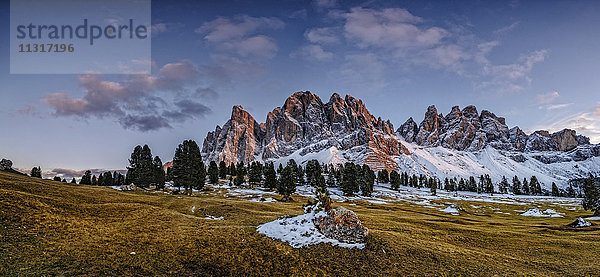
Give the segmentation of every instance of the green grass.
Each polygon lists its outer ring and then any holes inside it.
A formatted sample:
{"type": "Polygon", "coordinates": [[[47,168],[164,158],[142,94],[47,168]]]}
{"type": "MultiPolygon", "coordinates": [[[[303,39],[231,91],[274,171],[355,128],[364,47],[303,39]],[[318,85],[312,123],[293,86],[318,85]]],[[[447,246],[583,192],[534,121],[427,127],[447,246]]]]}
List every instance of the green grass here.
{"type": "Polygon", "coordinates": [[[381,275],[477,275],[481,276],[506,275],[570,276],[597,275],[600,269],[597,259],[600,249],[600,232],[596,226],[585,231],[574,231],[562,227],[581,215],[583,211],[568,211],[552,207],[566,214],[565,218],[534,218],[515,215],[514,211],[526,207],[501,204],[484,204],[514,214],[510,215],[498,214],[489,208],[476,210],[469,207],[480,203],[461,201],[457,203],[466,210],[458,217],[423,207],[406,204],[372,205],[362,202],[347,207],[355,211],[370,231],[365,249],[346,249],[324,244],[296,249],[283,242],[272,240],[256,232],[256,226],[286,214],[297,215],[306,199],[294,196],[295,203],[257,203],[201,193],[194,197],[145,192],[120,192],[107,188],[66,184],[0,172],[0,275],[237,275],[354,275],[358,276],[381,275]],[[206,220],[205,215],[223,216],[226,220],[206,220]]]}

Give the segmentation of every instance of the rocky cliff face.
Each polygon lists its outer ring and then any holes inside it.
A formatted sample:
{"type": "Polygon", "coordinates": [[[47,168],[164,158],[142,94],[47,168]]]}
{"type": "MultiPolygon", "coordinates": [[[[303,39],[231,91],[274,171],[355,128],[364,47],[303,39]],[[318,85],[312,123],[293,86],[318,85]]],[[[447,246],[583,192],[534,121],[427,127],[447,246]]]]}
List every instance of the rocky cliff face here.
{"type": "Polygon", "coordinates": [[[202,148],[202,154],[204,159],[210,161],[224,161],[227,163],[236,163],[240,161],[247,163],[256,159],[262,150],[262,145],[265,135],[265,129],[255,121],[253,117],[240,106],[236,105],[232,110],[231,118],[223,127],[217,126],[215,131],[208,133],[202,148]]]}
{"type": "Polygon", "coordinates": [[[484,110],[479,114],[475,106],[467,106],[461,111],[458,106],[454,106],[450,112],[445,117],[439,114],[435,106],[429,106],[423,120],[418,127],[412,117],[395,132],[409,142],[414,142],[419,145],[429,147],[442,146],[446,148],[464,151],[477,151],[489,146],[502,150],[523,152],[546,151],[559,151],[566,152],[571,151],[580,146],[585,146],[590,144],[589,138],[579,135],[573,130],[567,129],[551,134],[547,131],[537,131],[530,135],[525,134],[522,130],[517,127],[509,129],[504,118],[496,116],[494,113],[484,110]]]}
{"type": "MultiPolygon", "coordinates": [[[[264,124],[259,124],[246,112],[239,106],[234,106],[231,119],[221,128],[217,126],[216,130],[208,133],[204,141],[202,150],[203,158],[207,160],[224,161],[228,163],[240,161],[248,162],[254,160],[268,160],[277,159],[291,155],[296,152],[300,156],[333,148],[337,150],[347,150],[351,149],[363,156],[362,160],[367,160],[370,165],[376,168],[393,168],[394,163],[391,157],[400,155],[402,146],[396,139],[393,126],[390,122],[375,117],[368,111],[363,102],[348,95],[344,98],[334,93],[326,104],[318,96],[308,91],[295,93],[287,99],[282,107],[276,108],[268,114],[264,124]]],[[[347,159],[352,160],[352,156],[347,159]]]]}
{"type": "MultiPolygon", "coordinates": [[[[292,94],[282,105],[269,112],[264,123],[260,124],[240,106],[233,106],[231,117],[223,127],[217,126],[215,130],[208,133],[203,143],[202,154],[206,161],[244,162],[294,159],[301,161],[316,158],[324,162],[340,163],[346,161],[365,163],[376,169],[415,169],[416,164],[424,162],[417,146],[428,148],[438,146],[453,151],[478,152],[490,146],[514,162],[521,163],[531,158],[543,164],[583,161],[600,155],[600,145],[590,145],[588,138],[578,135],[572,130],[567,129],[554,133],[538,131],[528,135],[518,127],[508,128],[505,119],[487,110],[479,112],[475,106],[468,106],[461,110],[457,105],[445,116],[438,112],[435,106],[428,107],[423,121],[418,125],[411,117],[395,131],[393,125],[389,121],[373,116],[361,100],[348,95],[343,98],[336,93],[325,103],[316,95],[306,90],[292,94]]],[[[433,169],[422,170],[424,174],[433,169]]],[[[440,151],[430,150],[434,154],[440,151]]]]}

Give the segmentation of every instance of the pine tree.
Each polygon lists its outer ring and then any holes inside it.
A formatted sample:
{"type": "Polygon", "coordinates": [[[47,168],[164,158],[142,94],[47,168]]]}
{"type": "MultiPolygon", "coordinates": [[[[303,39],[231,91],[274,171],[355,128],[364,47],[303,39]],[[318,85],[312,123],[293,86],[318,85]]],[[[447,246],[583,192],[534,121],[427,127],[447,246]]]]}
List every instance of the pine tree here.
{"type": "Polygon", "coordinates": [[[168,167],[167,170],[165,177],[165,181],[173,181],[173,177],[172,166],[170,167],[168,167]]]}
{"type": "Polygon", "coordinates": [[[217,163],[215,161],[211,161],[209,164],[208,171],[208,175],[209,183],[213,184],[213,185],[218,183],[219,177],[219,171],[217,163]]]}
{"type": "Polygon", "coordinates": [[[294,173],[296,167],[293,167],[289,165],[282,169],[277,187],[278,193],[283,196],[282,201],[290,201],[290,195],[296,191],[296,182],[295,171],[294,173]]]}
{"type": "Polygon", "coordinates": [[[129,160],[130,166],[129,164],[127,175],[127,183],[132,183],[140,187],[148,187],[156,181],[154,181],[156,173],[152,155],[150,148],[146,145],[142,146],[138,145],[134,149],[129,160]]]}
{"type": "Polygon", "coordinates": [[[508,193],[509,186],[510,186],[505,176],[504,177],[503,175],[502,180],[499,185],[500,194],[501,193],[505,194],[508,193]]]}
{"type": "Polygon", "coordinates": [[[318,182],[319,182],[322,173],[322,169],[318,161],[316,160],[311,160],[307,162],[307,163],[305,171],[306,176],[306,180],[309,185],[315,186],[319,186],[318,182]]]}
{"type": "Polygon", "coordinates": [[[103,183],[99,185],[104,186],[113,186],[114,184],[114,179],[111,172],[109,171],[108,171],[103,174],[103,183]]]}
{"type": "Polygon", "coordinates": [[[93,175],[91,181],[91,185],[95,186],[98,185],[97,180],[97,179],[96,175],[93,175]]]}
{"type": "Polygon", "coordinates": [[[61,179],[59,176],[54,176],[53,179],[53,181],[59,181],[60,183],[61,179]]]}
{"type": "MultiPolygon", "coordinates": [[[[96,185],[101,186],[105,185],[104,184],[104,178],[103,173],[99,173],[99,174],[96,185]]],[[[93,181],[92,182],[93,184],[93,181]]]]}
{"type": "Polygon", "coordinates": [[[77,184],[76,179],[73,177],[70,183],[75,184],[77,184]]]}
{"type": "Polygon", "coordinates": [[[344,166],[344,168],[342,180],[342,190],[345,196],[346,195],[355,195],[353,194],[359,191],[358,173],[356,167],[357,166],[350,162],[346,162],[344,166]]]}
{"type": "Polygon", "coordinates": [[[254,162],[249,165],[248,170],[248,180],[251,185],[256,185],[261,183],[262,181],[262,167],[261,163],[257,162],[254,162]]]}
{"type": "Polygon", "coordinates": [[[153,160],[153,182],[158,190],[164,189],[165,185],[165,178],[166,180],[164,168],[161,160],[159,156],[155,156],[153,160]]]}
{"type": "Polygon", "coordinates": [[[512,190],[513,194],[518,195],[522,194],[521,185],[521,183],[518,177],[516,176],[514,176],[513,179],[513,183],[512,190]]]}
{"type": "Polygon", "coordinates": [[[523,181],[522,186],[523,194],[528,195],[530,194],[530,188],[528,182],[526,178],[524,178],[523,181]]]}
{"type": "Polygon", "coordinates": [[[80,184],[86,185],[90,185],[92,184],[91,175],[91,171],[89,170],[87,170],[82,177],[79,183],[80,184]]]}
{"type": "Polygon", "coordinates": [[[560,191],[557,186],[553,181],[552,183],[552,191],[551,195],[555,197],[557,197],[561,196],[560,193],[560,191]]]}
{"type": "Polygon", "coordinates": [[[541,194],[541,187],[538,181],[536,176],[532,176],[530,180],[529,186],[531,195],[537,195],[541,194]],[[538,192],[538,186],[540,190],[538,192]]]}
{"type": "Polygon", "coordinates": [[[327,187],[335,187],[336,185],[335,180],[334,173],[330,171],[328,174],[328,175],[326,183],[327,187]]]}
{"type": "Polygon", "coordinates": [[[600,191],[596,183],[594,176],[591,173],[590,176],[584,180],[583,187],[584,192],[583,207],[585,210],[589,210],[594,211],[594,216],[600,216],[600,191]]]}
{"type": "Polygon", "coordinates": [[[31,169],[30,176],[33,177],[38,178],[42,178],[42,176],[41,167],[37,166],[39,167],[34,167],[31,169]]]}
{"type": "Polygon", "coordinates": [[[402,177],[397,173],[399,172],[395,171],[396,170],[390,172],[390,182],[392,189],[397,190],[398,190],[401,183],[401,181],[402,177]]]}
{"type": "Polygon", "coordinates": [[[226,163],[224,161],[220,161],[219,164],[218,168],[219,176],[220,179],[226,179],[228,170],[226,163]]]}
{"type": "Polygon", "coordinates": [[[437,193],[437,183],[433,177],[428,179],[428,186],[430,189],[431,194],[435,196],[437,193]]]}
{"type": "Polygon", "coordinates": [[[390,179],[389,178],[389,174],[387,170],[383,169],[378,172],[377,178],[377,182],[380,183],[389,183],[390,179]]]}
{"type": "Polygon", "coordinates": [[[233,183],[237,186],[243,185],[241,184],[245,183],[245,177],[246,173],[244,164],[245,163],[241,162],[236,166],[236,174],[237,174],[235,179],[233,183]]]}
{"type": "Polygon", "coordinates": [[[194,140],[186,140],[181,145],[180,143],[175,152],[175,155],[173,161],[173,180],[176,187],[184,187],[187,194],[192,195],[192,188],[201,189],[203,188],[206,181],[206,170],[200,154],[200,149],[194,140]]]}
{"type": "Polygon", "coordinates": [[[358,179],[359,181],[359,187],[363,196],[371,196],[371,195],[373,191],[375,180],[375,175],[374,173],[367,164],[363,164],[362,169],[360,166],[356,166],[359,173],[358,179]]]}
{"type": "Polygon", "coordinates": [[[265,179],[264,184],[265,187],[271,189],[276,189],[277,187],[277,177],[274,165],[272,162],[266,165],[265,164],[264,175],[265,179]]]}

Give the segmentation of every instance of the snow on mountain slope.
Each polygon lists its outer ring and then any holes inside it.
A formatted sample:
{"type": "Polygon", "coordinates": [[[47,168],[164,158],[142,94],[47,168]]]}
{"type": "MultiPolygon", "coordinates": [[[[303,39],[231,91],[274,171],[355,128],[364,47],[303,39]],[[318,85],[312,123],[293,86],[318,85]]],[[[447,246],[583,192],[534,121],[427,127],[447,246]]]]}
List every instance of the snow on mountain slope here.
{"type": "Polygon", "coordinates": [[[308,91],[300,91],[290,96],[281,107],[276,108],[268,114],[265,123],[259,123],[240,106],[233,106],[231,118],[222,127],[217,126],[213,132],[208,133],[203,143],[202,156],[204,160],[230,163],[258,161],[285,164],[293,158],[298,164],[305,165],[307,161],[314,159],[327,164],[341,164],[347,162],[369,165],[374,170],[396,170],[413,174],[423,174],[440,178],[489,175],[496,184],[505,176],[510,181],[514,175],[521,179],[536,176],[546,190],[550,190],[552,182],[564,188],[570,179],[586,177],[591,173],[600,174],[600,144],[590,144],[589,138],[579,135],[573,130],[565,129],[555,133],[541,130],[528,135],[518,127],[508,128],[505,119],[487,110],[479,112],[475,106],[468,106],[462,109],[456,106],[445,116],[438,112],[434,105],[428,108],[424,120],[418,125],[411,117],[395,131],[392,122],[374,116],[360,99],[347,95],[343,98],[335,93],[325,103],[316,95],[308,91]]]}

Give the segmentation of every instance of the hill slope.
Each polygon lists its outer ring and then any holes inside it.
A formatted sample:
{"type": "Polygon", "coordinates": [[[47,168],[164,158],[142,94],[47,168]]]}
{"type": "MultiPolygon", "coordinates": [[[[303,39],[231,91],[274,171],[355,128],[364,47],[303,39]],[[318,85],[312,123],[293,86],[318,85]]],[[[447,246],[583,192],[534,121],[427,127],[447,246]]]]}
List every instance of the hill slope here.
{"type": "MultiPolygon", "coordinates": [[[[534,218],[515,215],[513,210],[522,210],[523,206],[494,203],[456,201],[464,210],[459,217],[402,201],[379,206],[359,200],[341,203],[355,211],[370,230],[366,248],[362,250],[341,248],[323,244],[297,249],[279,241],[274,241],[256,232],[256,226],[271,221],[284,214],[300,214],[305,198],[295,195],[296,203],[256,203],[233,197],[226,198],[218,188],[189,197],[147,192],[120,192],[107,188],[66,184],[0,172],[0,275],[305,275],[532,275],[549,276],[594,275],[600,270],[600,266],[593,258],[600,246],[600,230],[574,232],[560,228],[584,213],[542,203],[542,208],[552,208],[565,214],[565,218],[534,218]],[[225,218],[221,220],[205,219],[207,215],[225,218]],[[513,215],[499,214],[499,210],[513,215]]],[[[448,199],[438,204],[447,205],[448,199]]]]}

